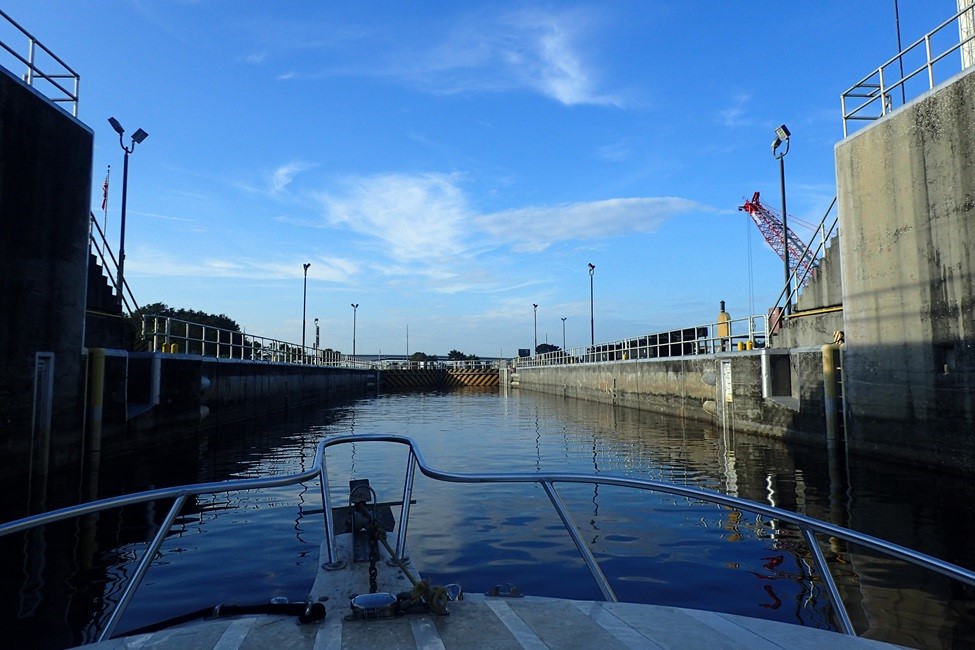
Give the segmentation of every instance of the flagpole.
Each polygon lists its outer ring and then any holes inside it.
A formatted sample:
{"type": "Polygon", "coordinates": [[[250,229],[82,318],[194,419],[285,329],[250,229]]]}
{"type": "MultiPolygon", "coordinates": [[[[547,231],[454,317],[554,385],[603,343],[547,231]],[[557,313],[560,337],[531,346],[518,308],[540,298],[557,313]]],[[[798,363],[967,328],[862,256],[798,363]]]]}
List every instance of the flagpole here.
{"type": "Polygon", "coordinates": [[[102,187],[103,193],[102,210],[103,208],[103,245],[106,245],[108,234],[108,226],[107,222],[108,208],[109,183],[111,166],[108,164],[105,180],[102,187]]]}

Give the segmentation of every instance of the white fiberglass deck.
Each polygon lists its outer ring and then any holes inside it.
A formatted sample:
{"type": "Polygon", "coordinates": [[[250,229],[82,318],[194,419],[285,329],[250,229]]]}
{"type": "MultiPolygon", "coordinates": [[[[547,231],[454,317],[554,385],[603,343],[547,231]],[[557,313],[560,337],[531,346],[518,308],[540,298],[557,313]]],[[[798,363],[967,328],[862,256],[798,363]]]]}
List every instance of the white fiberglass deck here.
{"type": "Polygon", "coordinates": [[[451,603],[449,616],[408,615],[393,619],[370,621],[344,621],[348,607],[333,607],[321,624],[297,625],[292,617],[262,615],[198,622],[150,634],[115,639],[85,647],[102,649],[169,648],[189,649],[284,648],[332,649],[349,648],[477,648],[481,650],[516,648],[597,648],[604,650],[619,648],[784,648],[830,648],[836,650],[851,648],[891,648],[887,644],[832,632],[726,614],[639,604],[579,601],[532,597],[514,599],[467,595],[465,600],[451,603]]]}
{"type": "MultiPolygon", "coordinates": [[[[343,648],[501,649],[590,648],[605,650],[628,648],[750,648],[829,648],[833,650],[894,647],[887,644],[827,631],[733,615],[644,604],[582,601],[527,596],[519,598],[464,594],[464,600],[449,603],[450,615],[407,615],[385,620],[348,621],[350,596],[368,591],[368,563],[353,563],[338,571],[319,571],[309,600],[325,602],[327,614],[323,621],[299,626],[293,616],[259,615],[196,621],[157,632],[113,639],[84,647],[105,650],[165,648],[230,650],[241,649],[307,649],[336,650],[343,648]]],[[[386,549],[379,549],[383,557],[378,574],[378,590],[395,593],[410,590],[410,582],[398,568],[388,566],[386,549]]],[[[337,537],[340,557],[351,556],[346,536],[337,537]]]]}

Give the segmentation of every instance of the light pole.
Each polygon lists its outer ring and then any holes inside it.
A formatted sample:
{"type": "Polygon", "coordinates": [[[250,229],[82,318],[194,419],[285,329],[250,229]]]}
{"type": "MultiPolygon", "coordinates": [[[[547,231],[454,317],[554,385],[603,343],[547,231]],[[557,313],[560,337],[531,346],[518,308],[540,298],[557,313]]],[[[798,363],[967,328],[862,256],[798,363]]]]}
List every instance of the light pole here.
{"type": "Polygon", "coordinates": [[[594,312],[593,289],[593,279],[595,267],[596,266],[589,262],[588,267],[590,279],[590,301],[591,323],[591,346],[594,346],[594,312]]]}
{"type": "Polygon", "coordinates": [[[788,229],[787,222],[784,159],[789,150],[789,139],[791,134],[786,125],[783,124],[775,130],[776,137],[772,144],[772,154],[779,161],[782,210],[782,221],[785,275],[785,287],[786,291],[785,312],[787,316],[791,313],[792,288],[790,264],[788,229]],[[784,150],[778,153],[778,148],[784,143],[784,150]]]}
{"type": "Polygon", "coordinates": [[[533,355],[537,354],[537,309],[538,305],[533,303],[534,327],[534,345],[532,353],[533,355]]]}
{"type": "Polygon", "coordinates": [[[316,317],[314,320],[315,328],[315,338],[314,349],[316,350],[316,354],[320,346],[320,335],[319,322],[319,318],[316,317]]]}
{"type": "Polygon", "coordinates": [[[356,319],[357,309],[359,305],[356,302],[350,305],[353,309],[354,318],[353,321],[353,345],[352,356],[354,361],[356,354],[356,319]]]}
{"type": "Polygon", "coordinates": [[[561,320],[562,320],[563,340],[563,345],[562,347],[563,353],[566,349],[566,330],[565,330],[567,317],[562,317],[561,320]]]}
{"type": "Polygon", "coordinates": [[[117,290],[119,302],[123,302],[124,263],[125,257],[124,249],[126,220],[127,196],[127,181],[129,156],[134,150],[136,145],[144,141],[149,134],[139,127],[132,135],[130,145],[126,147],[123,141],[124,129],[116,118],[110,116],[108,120],[113,129],[118,133],[120,145],[124,151],[123,180],[120,227],[120,238],[117,277],[117,290]]]}
{"type": "Polygon", "coordinates": [[[303,305],[302,328],[302,356],[304,359],[305,349],[306,323],[307,285],[307,278],[308,270],[311,265],[310,263],[303,263],[304,274],[303,295],[303,305]]]}

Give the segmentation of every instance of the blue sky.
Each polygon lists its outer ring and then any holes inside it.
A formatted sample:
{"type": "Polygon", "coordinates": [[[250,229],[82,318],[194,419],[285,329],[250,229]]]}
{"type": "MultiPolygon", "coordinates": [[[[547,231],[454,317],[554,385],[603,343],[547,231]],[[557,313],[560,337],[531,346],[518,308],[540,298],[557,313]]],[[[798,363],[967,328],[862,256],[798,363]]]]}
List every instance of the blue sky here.
{"type": "MultiPolygon", "coordinates": [[[[324,2],[7,0],[4,10],[81,74],[79,118],[95,132],[92,208],[100,217],[101,183],[112,165],[108,230],[117,243],[123,155],[107,117],[114,116],[131,132],[140,127],[150,134],[130,159],[125,273],[138,301],[227,314],[249,333],[300,342],[304,262],[308,262],[308,343],[316,316],[322,323],[322,346],[352,352],[353,303],[358,303],[357,352],[392,354],[410,350],[442,355],[454,348],[483,356],[510,355],[533,344],[533,303],[537,303],[538,340],[562,345],[562,316],[569,348],[589,342],[589,262],[594,264],[595,339],[605,341],[714,320],[721,299],[734,318],[766,311],[782,288],[782,265],[738,206],[756,190],[779,205],[779,169],[769,150],[776,126],[786,122],[793,133],[786,165],[789,213],[798,221],[818,222],[835,193],[833,147],[842,137],[839,94],[898,51],[892,0],[706,2],[702,0],[654,0],[589,3],[425,2],[324,2]]],[[[900,28],[906,45],[955,12],[955,0],[899,0],[900,28]]]]}

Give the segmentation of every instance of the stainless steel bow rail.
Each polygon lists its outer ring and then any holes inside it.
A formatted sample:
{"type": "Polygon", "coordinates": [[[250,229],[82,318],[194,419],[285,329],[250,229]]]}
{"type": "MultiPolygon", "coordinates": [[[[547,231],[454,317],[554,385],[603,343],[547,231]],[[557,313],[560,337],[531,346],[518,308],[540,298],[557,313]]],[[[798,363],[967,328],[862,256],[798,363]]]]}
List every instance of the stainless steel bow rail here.
{"type": "Polygon", "coordinates": [[[396,552],[398,557],[404,557],[415,474],[417,467],[423,475],[434,480],[452,483],[533,483],[541,485],[607,601],[617,602],[618,598],[571,516],[555,486],[560,483],[616,486],[671,495],[717,505],[790,524],[801,531],[815,562],[815,568],[826,587],[841,630],[846,634],[857,636],[816,535],[835,538],[876,551],[975,587],[975,573],[941,560],[883,540],[795,513],[707,490],[655,481],[612,476],[568,473],[501,473],[463,474],[440,471],[429,466],[413,440],[404,436],[388,434],[347,435],[324,438],[318,444],[313,466],[303,472],[266,478],[213,482],[159,489],[111,498],[40,514],[0,525],[0,536],[22,532],[39,526],[121,507],[165,499],[174,499],[174,503],[148,545],[114,609],[98,637],[99,641],[110,638],[187,499],[192,496],[293,485],[318,478],[322,495],[327,564],[341,567],[337,553],[325,453],[328,448],[351,443],[382,442],[405,445],[408,449],[400,518],[397,523],[396,552]]]}

